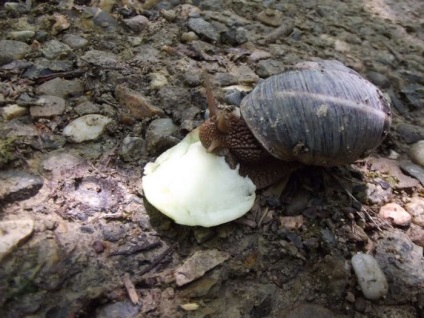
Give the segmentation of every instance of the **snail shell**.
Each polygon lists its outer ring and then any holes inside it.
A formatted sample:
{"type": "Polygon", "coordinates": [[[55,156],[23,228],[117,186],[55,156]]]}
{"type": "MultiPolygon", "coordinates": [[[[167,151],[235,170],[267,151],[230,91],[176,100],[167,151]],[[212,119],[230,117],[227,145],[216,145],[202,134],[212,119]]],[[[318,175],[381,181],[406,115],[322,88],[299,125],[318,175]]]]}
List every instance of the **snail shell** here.
{"type": "Polygon", "coordinates": [[[391,114],[389,102],[385,99],[382,92],[374,85],[338,61],[304,62],[281,74],[270,77],[258,85],[241,103],[241,114],[253,134],[266,150],[275,157],[287,161],[297,161],[310,165],[328,166],[351,163],[364,155],[367,151],[376,147],[381,143],[387,134],[391,123],[391,114]]]}

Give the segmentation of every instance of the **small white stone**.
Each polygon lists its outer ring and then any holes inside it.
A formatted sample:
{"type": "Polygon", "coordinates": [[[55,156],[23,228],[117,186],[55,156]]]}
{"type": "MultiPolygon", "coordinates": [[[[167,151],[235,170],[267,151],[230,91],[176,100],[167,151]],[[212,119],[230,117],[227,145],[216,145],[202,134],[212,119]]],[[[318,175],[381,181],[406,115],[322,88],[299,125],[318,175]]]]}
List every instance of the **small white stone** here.
{"type": "Polygon", "coordinates": [[[153,89],[159,89],[167,85],[168,85],[168,81],[165,75],[161,73],[157,72],[159,73],[150,73],[149,76],[151,81],[150,86],[153,89]]]}
{"type": "Polygon", "coordinates": [[[358,253],[351,258],[352,266],[357,277],[358,282],[361,288],[362,292],[366,298],[372,300],[376,300],[386,296],[388,289],[388,285],[387,280],[376,259],[371,255],[358,253]]]}
{"type": "Polygon", "coordinates": [[[395,203],[388,203],[380,208],[379,214],[382,218],[390,221],[393,225],[404,226],[409,225],[411,221],[412,218],[410,214],[403,208],[399,205],[395,203]]]}
{"type": "Polygon", "coordinates": [[[78,143],[89,140],[94,140],[98,138],[104,131],[106,127],[113,120],[105,116],[96,114],[90,114],[78,118],[73,121],[66,126],[63,131],[63,135],[67,137],[72,141],[78,143]]]}
{"type": "Polygon", "coordinates": [[[411,214],[413,223],[422,227],[424,227],[424,199],[420,197],[413,197],[410,202],[408,202],[405,206],[406,209],[409,214],[411,214]]]}
{"type": "Polygon", "coordinates": [[[13,105],[9,105],[2,108],[2,114],[3,118],[7,120],[11,120],[15,118],[20,117],[24,115],[28,112],[28,108],[24,107],[22,107],[16,104],[11,104],[13,105]]]}
{"type": "Polygon", "coordinates": [[[413,162],[419,165],[424,167],[424,140],[420,140],[411,146],[409,150],[409,156],[413,162]]]}
{"type": "Polygon", "coordinates": [[[11,253],[14,248],[24,240],[33,232],[34,226],[34,221],[29,219],[27,220],[5,221],[0,222],[0,261],[6,256],[11,253]]]}
{"type": "Polygon", "coordinates": [[[198,309],[199,309],[199,305],[196,303],[188,303],[180,305],[181,308],[186,311],[194,311],[198,309]]]}

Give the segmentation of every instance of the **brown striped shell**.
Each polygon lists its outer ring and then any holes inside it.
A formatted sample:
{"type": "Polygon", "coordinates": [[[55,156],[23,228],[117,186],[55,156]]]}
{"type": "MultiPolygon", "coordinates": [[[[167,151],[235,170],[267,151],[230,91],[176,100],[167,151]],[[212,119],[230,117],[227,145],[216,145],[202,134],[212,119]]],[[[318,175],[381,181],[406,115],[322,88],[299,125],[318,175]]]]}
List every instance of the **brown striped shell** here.
{"type": "Polygon", "coordinates": [[[378,146],[383,140],[387,134],[391,123],[391,116],[390,105],[378,88],[355,72],[337,61],[304,62],[283,73],[270,77],[258,85],[241,103],[241,114],[247,125],[253,134],[267,151],[278,159],[289,161],[297,161],[310,165],[317,165],[321,166],[351,163],[361,157],[365,152],[378,146]]]}

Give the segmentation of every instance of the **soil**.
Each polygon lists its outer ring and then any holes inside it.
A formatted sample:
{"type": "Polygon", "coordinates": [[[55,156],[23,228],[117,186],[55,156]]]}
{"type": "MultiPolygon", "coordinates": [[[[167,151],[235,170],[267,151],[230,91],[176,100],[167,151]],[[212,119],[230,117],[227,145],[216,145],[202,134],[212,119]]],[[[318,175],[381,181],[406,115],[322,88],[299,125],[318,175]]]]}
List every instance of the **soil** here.
{"type": "Polygon", "coordinates": [[[30,232],[20,238],[0,261],[0,317],[308,317],[312,314],[321,317],[424,317],[424,233],[423,210],[411,213],[410,202],[424,205],[421,167],[412,163],[408,151],[410,145],[424,138],[424,4],[422,0],[268,1],[246,0],[184,1],[57,1],[2,2],[0,9],[0,40],[15,40],[28,43],[25,53],[8,60],[6,52],[0,54],[0,108],[4,117],[0,120],[0,183],[0,215],[2,236],[6,237],[8,221],[32,220],[30,232]],[[382,89],[392,101],[393,122],[391,130],[382,145],[352,165],[332,168],[307,167],[294,173],[283,183],[258,192],[255,204],[251,211],[238,220],[211,228],[179,226],[157,211],[144,199],[141,181],[145,164],[179,141],[207,117],[206,93],[201,76],[203,69],[211,75],[215,98],[223,104],[236,103],[244,96],[238,89],[252,88],[261,80],[304,60],[336,59],[353,69],[382,89]],[[389,292],[378,300],[366,299],[351,265],[351,257],[359,252],[368,253],[376,258],[388,281],[389,292]],[[97,122],[107,119],[98,136],[81,141],[64,129],[69,123],[88,114],[96,114],[97,122]],[[388,217],[379,212],[388,203],[395,203],[409,212],[404,222],[398,214],[388,217]],[[4,115],[10,105],[20,105],[20,110],[11,117],[4,115]],[[38,110],[40,96],[47,96],[47,107],[38,110]],[[81,46],[68,35],[83,37],[88,42],[81,46]],[[69,45],[59,47],[53,39],[69,45]]]}

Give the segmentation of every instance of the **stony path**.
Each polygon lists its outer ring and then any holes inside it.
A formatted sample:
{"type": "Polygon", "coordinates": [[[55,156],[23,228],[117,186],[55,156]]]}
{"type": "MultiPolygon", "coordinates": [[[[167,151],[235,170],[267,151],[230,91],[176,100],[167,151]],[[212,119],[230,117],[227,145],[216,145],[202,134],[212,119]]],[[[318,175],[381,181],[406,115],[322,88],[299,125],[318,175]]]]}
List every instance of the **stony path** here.
{"type": "Polygon", "coordinates": [[[55,1],[2,2],[0,11],[0,317],[298,317],[314,315],[324,317],[424,317],[424,169],[424,3],[420,0],[273,1],[239,0],[187,1],[108,1],[61,0],[55,1]],[[205,119],[206,99],[201,70],[209,72],[217,100],[236,107],[248,91],[262,80],[304,60],[337,59],[381,88],[392,102],[393,121],[391,131],[383,144],[368,157],[350,166],[328,169],[308,168],[293,175],[282,194],[274,188],[260,192],[252,211],[237,221],[211,228],[179,226],[155,210],[144,200],[141,182],[144,165],[175,144],[205,119]],[[370,267],[374,274],[367,278],[365,268],[370,267]],[[363,284],[366,279],[379,284],[363,284]]]}

